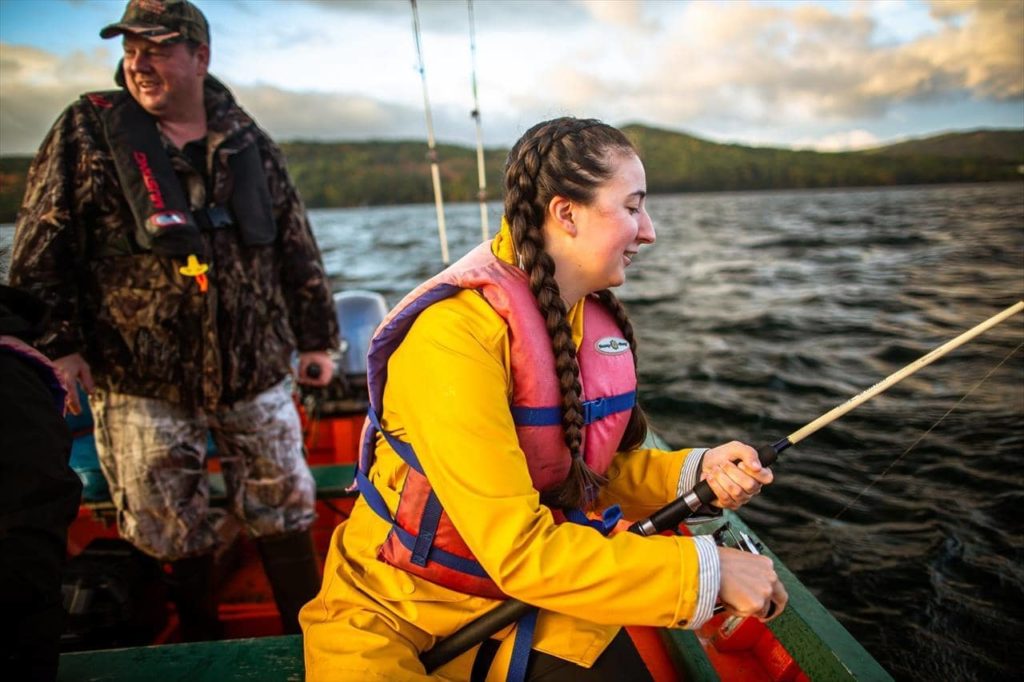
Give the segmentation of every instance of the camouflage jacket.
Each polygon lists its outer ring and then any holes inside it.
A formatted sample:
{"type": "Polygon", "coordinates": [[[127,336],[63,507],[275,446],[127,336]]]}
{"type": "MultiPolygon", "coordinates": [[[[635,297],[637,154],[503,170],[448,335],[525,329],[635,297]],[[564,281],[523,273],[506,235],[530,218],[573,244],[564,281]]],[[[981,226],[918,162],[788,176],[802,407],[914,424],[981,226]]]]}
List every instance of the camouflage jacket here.
{"type": "Polygon", "coordinates": [[[202,232],[208,264],[209,291],[201,293],[195,279],[178,273],[183,260],[160,256],[140,247],[134,237],[134,219],[121,187],[98,115],[84,97],[67,108],[49,131],[29,171],[25,197],[17,219],[9,282],[36,295],[52,307],[50,322],[35,345],[51,359],[78,352],[89,362],[97,385],[112,391],[162,399],[188,407],[213,407],[256,395],[288,375],[292,350],[326,350],[338,346],[338,330],[327,277],[302,203],[288,175],[281,151],[237,104],[225,87],[210,77],[206,85],[208,198],[206,181],[170,141],[160,136],[192,209],[229,202],[232,180],[228,158],[248,145],[256,145],[265,171],[277,228],[276,243],[264,246],[244,246],[235,228],[202,232]]]}

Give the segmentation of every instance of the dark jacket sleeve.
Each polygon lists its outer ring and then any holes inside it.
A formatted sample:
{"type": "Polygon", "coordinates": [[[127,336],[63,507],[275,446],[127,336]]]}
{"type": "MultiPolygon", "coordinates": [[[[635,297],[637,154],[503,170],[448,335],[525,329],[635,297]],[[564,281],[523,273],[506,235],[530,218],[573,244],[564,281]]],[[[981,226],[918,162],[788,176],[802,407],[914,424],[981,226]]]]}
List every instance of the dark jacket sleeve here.
{"type": "Polygon", "coordinates": [[[88,196],[88,182],[77,182],[81,131],[77,123],[84,114],[73,105],[60,116],[47,135],[29,169],[25,194],[16,222],[15,237],[9,276],[11,285],[29,291],[50,307],[51,315],[34,345],[47,356],[54,359],[83,349],[81,331],[78,326],[79,288],[76,284],[76,266],[79,246],[76,225],[80,218],[82,197],[88,196]]]}
{"type": "Polygon", "coordinates": [[[4,636],[0,646],[0,657],[6,679],[54,679],[57,672],[60,634],[64,620],[61,591],[61,572],[66,550],[68,529],[78,510],[82,484],[68,464],[71,441],[67,426],[54,405],[52,394],[37,370],[17,355],[0,349],[0,515],[0,612],[4,621],[4,636]]]}
{"type": "Polygon", "coordinates": [[[281,267],[280,278],[291,325],[299,351],[327,350],[337,348],[339,343],[339,334],[329,282],[318,247],[309,224],[304,205],[288,174],[283,154],[273,142],[265,139],[267,147],[265,156],[278,229],[278,243],[281,250],[281,267]]]}

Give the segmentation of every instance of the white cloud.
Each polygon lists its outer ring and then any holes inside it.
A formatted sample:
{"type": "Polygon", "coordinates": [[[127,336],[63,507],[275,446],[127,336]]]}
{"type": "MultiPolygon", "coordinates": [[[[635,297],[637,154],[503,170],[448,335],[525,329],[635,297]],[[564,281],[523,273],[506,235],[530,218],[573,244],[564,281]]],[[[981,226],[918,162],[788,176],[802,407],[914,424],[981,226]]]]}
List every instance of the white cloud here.
{"type": "Polygon", "coordinates": [[[796,140],[792,146],[798,149],[810,149],[825,152],[851,151],[871,148],[881,146],[882,141],[869,131],[861,129],[856,129],[832,133],[813,139],[805,138],[796,140]]]}
{"type": "MultiPolygon", "coordinates": [[[[734,117],[771,126],[796,118],[809,123],[830,123],[882,116],[906,102],[941,101],[966,94],[977,99],[1014,100],[1024,97],[1024,18],[1024,4],[1016,2],[963,2],[948,6],[939,3],[941,17],[917,37],[902,43],[877,44],[877,21],[857,5],[846,15],[825,7],[802,4],[778,5],[739,2],[719,4],[690,3],[649,46],[657,58],[652,68],[642,73],[624,90],[614,78],[592,74],[585,90],[607,98],[618,95],[618,107],[641,111],[649,118],[679,125],[704,116],[734,117]]],[[[576,98],[578,89],[568,93],[576,98]]]]}
{"type": "MultiPolygon", "coordinates": [[[[542,118],[566,113],[600,117],[612,123],[641,122],[705,135],[782,144],[861,144],[850,130],[886,138],[924,133],[905,112],[914,108],[962,113],[967,103],[1003,112],[1024,110],[1024,2],[992,0],[829,3],[573,0],[475,1],[478,88],[487,144],[510,144],[524,128],[542,118]]],[[[299,2],[239,2],[208,5],[211,24],[216,28],[212,71],[235,88],[241,100],[278,140],[301,136],[315,139],[418,138],[426,134],[409,7],[407,0],[316,1],[299,2]]],[[[109,87],[113,56],[101,48],[62,59],[44,51],[10,44],[10,30],[1,27],[5,42],[0,50],[0,153],[32,151],[59,110],[84,90],[109,87]]],[[[421,0],[422,42],[437,139],[472,143],[469,35],[465,2],[421,0]]],[[[930,130],[985,125],[984,119],[939,121],[934,113],[930,130]]]]}
{"type": "Polygon", "coordinates": [[[50,126],[62,110],[84,92],[115,87],[113,81],[113,71],[109,65],[110,55],[106,48],[100,47],[90,52],[75,52],[64,58],[32,47],[0,43],[0,152],[7,154],[30,154],[35,152],[50,126]]]}
{"type": "Polygon", "coordinates": [[[618,27],[627,27],[647,29],[651,28],[651,24],[644,20],[644,0],[576,0],[579,5],[594,19],[605,24],[618,27]]]}

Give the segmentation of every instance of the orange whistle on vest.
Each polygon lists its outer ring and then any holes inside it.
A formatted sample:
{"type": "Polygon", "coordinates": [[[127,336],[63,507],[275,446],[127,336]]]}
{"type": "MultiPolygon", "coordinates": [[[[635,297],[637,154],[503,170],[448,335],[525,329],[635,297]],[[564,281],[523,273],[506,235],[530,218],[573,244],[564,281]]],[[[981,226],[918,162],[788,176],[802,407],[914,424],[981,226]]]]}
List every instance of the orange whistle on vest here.
{"type": "Polygon", "coordinates": [[[179,272],[183,275],[195,278],[200,292],[205,293],[208,288],[208,281],[205,274],[209,268],[209,266],[200,262],[195,254],[188,255],[186,265],[179,268],[179,272]]]}

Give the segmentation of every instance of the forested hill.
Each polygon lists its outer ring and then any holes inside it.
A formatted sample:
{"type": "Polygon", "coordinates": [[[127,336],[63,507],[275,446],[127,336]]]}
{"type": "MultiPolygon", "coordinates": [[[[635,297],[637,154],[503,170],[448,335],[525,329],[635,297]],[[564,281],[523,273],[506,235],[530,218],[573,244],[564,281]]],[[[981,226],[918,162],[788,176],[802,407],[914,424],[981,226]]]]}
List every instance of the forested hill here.
{"type": "MultiPolygon", "coordinates": [[[[716,143],[681,133],[630,124],[623,128],[642,152],[647,172],[649,190],[653,193],[700,191],[745,190],[1024,180],[1024,130],[984,130],[946,134],[858,152],[826,153],[716,143]]],[[[309,208],[433,202],[426,142],[364,142],[290,142],[282,144],[293,177],[309,208]]],[[[439,145],[438,152],[445,201],[468,201],[477,199],[476,151],[468,147],[439,145]]],[[[24,180],[30,159],[26,157],[0,157],[0,223],[12,223],[24,189],[24,180]]],[[[487,149],[486,156],[489,199],[499,199],[502,193],[501,175],[507,149],[487,149]]]]}
{"type": "Polygon", "coordinates": [[[647,170],[648,188],[653,193],[700,191],[775,189],[999,181],[1024,179],[1020,171],[1024,163],[1024,131],[991,130],[956,133],[858,152],[826,153],[714,143],[684,134],[639,126],[627,126],[625,130],[639,147],[647,170]]]}
{"type": "Polygon", "coordinates": [[[912,140],[864,151],[865,154],[893,156],[928,156],[950,158],[959,158],[967,156],[1008,161],[1018,164],[1024,163],[1024,131],[1004,130],[1000,131],[978,130],[977,131],[943,134],[926,138],[912,140]]]}

